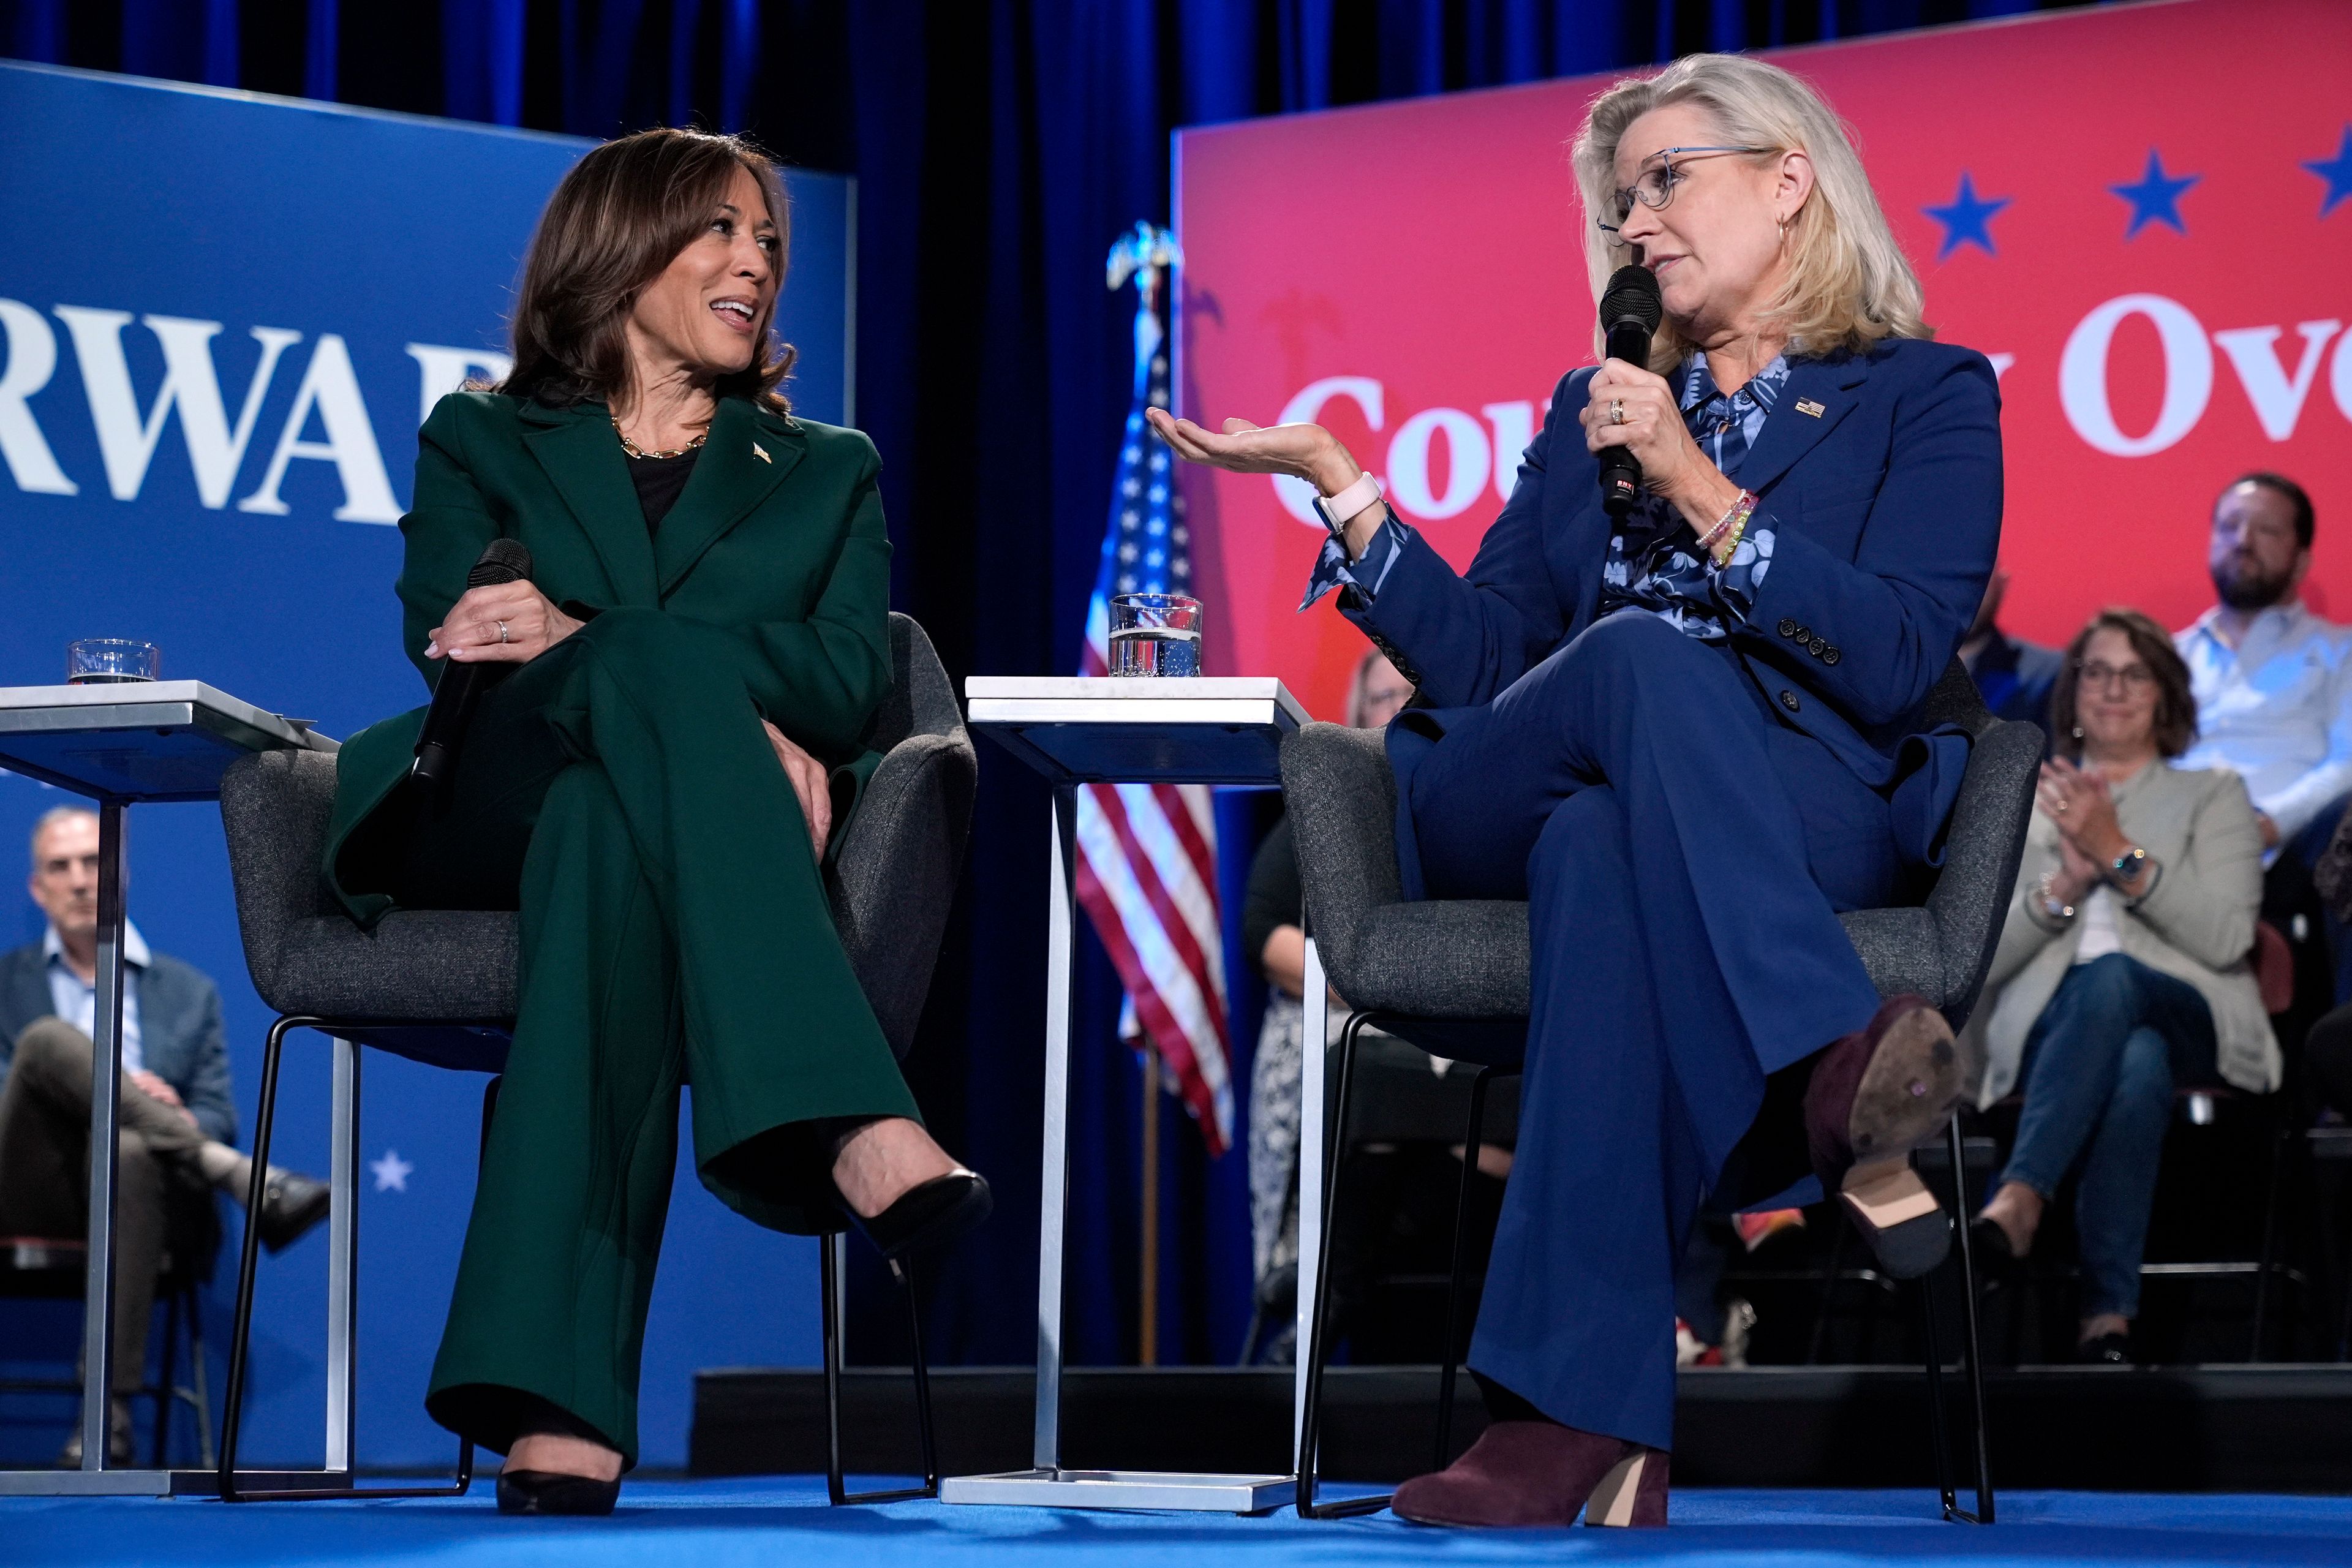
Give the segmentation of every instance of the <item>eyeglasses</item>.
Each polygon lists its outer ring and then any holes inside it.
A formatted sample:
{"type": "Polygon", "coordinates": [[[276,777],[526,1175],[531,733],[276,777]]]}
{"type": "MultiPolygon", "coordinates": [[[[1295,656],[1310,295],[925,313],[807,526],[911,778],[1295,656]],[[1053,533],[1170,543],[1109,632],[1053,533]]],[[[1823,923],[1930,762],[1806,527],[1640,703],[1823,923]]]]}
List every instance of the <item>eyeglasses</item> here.
{"type": "Polygon", "coordinates": [[[2079,662],[2076,668],[2083,683],[2104,690],[2120,680],[2126,689],[2134,693],[2145,692],[2155,685],[2156,676],[2144,663],[2118,667],[2097,661],[2079,662]]]}
{"type": "Polygon", "coordinates": [[[1764,146],[1696,146],[1668,148],[1643,159],[1634,186],[1613,191],[1611,206],[1616,222],[1594,220],[1602,232],[1615,234],[1632,213],[1635,200],[1653,210],[1662,210],[1671,201],[1675,188],[1684,177],[1675,160],[1700,154],[1759,154],[1776,151],[1764,146]]]}

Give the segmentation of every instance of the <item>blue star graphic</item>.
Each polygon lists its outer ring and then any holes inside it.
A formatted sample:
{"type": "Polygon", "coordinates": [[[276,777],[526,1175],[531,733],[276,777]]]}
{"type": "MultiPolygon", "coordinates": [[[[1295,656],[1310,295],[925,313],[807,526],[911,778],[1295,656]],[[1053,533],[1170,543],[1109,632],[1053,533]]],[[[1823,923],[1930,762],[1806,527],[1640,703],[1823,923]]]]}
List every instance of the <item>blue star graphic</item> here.
{"type": "Polygon", "coordinates": [[[2131,204],[2134,211],[2125,238],[2133,239],[2146,224],[2161,221],[2185,235],[2186,231],[2178,205],[2181,195],[2202,178],[2193,174],[2168,178],[2157,150],[2150,148],[2144,174],[2137,183],[2109,185],[2110,191],[2131,204]]]}
{"type": "Polygon", "coordinates": [[[1944,226],[1947,231],[1937,258],[1940,263],[1963,243],[1974,243],[1990,256],[1996,253],[1989,230],[1989,220],[2010,204],[2011,197],[1980,199],[1975,191],[1970,174],[1964,170],[1959,178],[1958,194],[1951,204],[1940,206],[1929,205],[1921,210],[1944,226]]]}
{"type": "Polygon", "coordinates": [[[2300,166],[2327,182],[2327,189],[2319,215],[2323,219],[2340,203],[2352,196],[2352,123],[2343,129],[2337,152],[2332,159],[2303,161],[2300,166]]]}

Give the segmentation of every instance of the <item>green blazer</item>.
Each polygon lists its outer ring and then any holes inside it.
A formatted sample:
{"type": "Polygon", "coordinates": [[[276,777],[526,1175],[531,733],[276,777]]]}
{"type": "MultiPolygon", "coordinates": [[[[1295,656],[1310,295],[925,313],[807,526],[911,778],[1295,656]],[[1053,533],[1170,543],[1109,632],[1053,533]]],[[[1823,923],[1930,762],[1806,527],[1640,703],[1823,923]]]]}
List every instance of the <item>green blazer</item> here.
{"type": "MultiPolygon", "coordinates": [[[[605,405],[593,402],[562,410],[499,394],[468,392],[445,396],[421,428],[414,509],[400,521],[407,552],[399,581],[405,650],[430,689],[446,662],[424,657],[426,637],[465,590],[467,574],[492,538],[518,538],[531,552],[535,584],[577,616],[621,605],[655,607],[715,628],[762,716],[848,781],[851,801],[879,759],[862,740],[892,680],[887,626],[888,544],[877,488],[879,458],[863,433],[768,412],[741,398],[722,399],[688,485],[656,531],[649,531],[605,405]]],[[[343,887],[336,870],[345,844],[364,828],[408,771],[425,710],[421,707],[366,728],[342,746],[325,860],[330,887],[356,921],[370,926],[393,905],[384,892],[343,887]]]]}

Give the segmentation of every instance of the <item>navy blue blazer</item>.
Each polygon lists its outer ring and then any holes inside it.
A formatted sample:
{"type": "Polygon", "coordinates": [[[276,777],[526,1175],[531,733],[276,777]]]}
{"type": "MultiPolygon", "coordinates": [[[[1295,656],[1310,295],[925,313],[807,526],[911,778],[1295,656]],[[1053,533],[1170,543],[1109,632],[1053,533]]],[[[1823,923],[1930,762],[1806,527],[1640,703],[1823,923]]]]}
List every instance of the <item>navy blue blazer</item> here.
{"type": "MultiPolygon", "coordinates": [[[[125,980],[137,990],[143,1065],[174,1088],[207,1138],[234,1145],[237,1129],[220,999],[215,984],[194,965],[152,952],[148,966],[130,969],[125,980]]],[[[55,1014],[39,942],[0,952],[0,1073],[5,1073],[18,1036],[35,1020],[55,1014]]]]}
{"type": "MultiPolygon", "coordinates": [[[[1786,386],[1736,478],[1760,499],[1753,524],[1775,530],[1775,550],[1748,626],[1731,634],[1731,648],[1773,712],[1816,739],[1894,805],[1899,850],[1913,863],[1934,865],[1968,755],[1964,735],[1926,733],[1918,714],[1969,625],[1996,561],[2003,495],[1997,375],[1982,353],[1924,340],[1886,340],[1868,353],[1793,360],[1786,386]]],[[[1398,778],[1400,851],[1410,896],[1420,896],[1409,805],[1412,771],[1463,710],[1484,706],[1593,622],[1611,529],[1578,416],[1594,366],[1562,377],[1541,429],[1523,457],[1515,489],[1464,574],[1455,573],[1416,531],[1385,577],[1375,603],[1344,609],[1416,685],[1420,702],[1389,727],[1388,751],[1398,778]]]]}

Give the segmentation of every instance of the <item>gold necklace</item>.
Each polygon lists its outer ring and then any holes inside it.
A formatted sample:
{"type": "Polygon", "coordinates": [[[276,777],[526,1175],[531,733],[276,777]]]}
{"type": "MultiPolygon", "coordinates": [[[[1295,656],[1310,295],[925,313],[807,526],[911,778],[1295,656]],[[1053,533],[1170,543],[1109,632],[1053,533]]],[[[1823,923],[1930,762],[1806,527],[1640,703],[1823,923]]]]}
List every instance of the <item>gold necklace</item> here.
{"type": "Polygon", "coordinates": [[[708,431],[698,434],[683,447],[673,450],[648,450],[640,447],[628,437],[622,428],[617,416],[611,416],[611,423],[627,456],[635,459],[669,459],[681,457],[702,447],[708,439],[708,431]]]}

